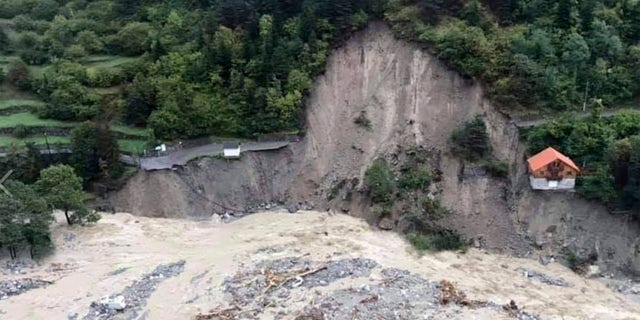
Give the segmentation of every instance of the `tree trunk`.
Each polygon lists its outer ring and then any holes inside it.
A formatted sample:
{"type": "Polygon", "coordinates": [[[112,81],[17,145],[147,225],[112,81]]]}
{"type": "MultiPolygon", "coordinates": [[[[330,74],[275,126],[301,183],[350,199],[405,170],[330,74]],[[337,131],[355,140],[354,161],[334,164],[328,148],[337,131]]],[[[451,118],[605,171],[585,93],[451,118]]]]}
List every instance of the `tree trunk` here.
{"type": "Polygon", "coordinates": [[[68,209],[65,209],[65,215],[68,225],[72,225],[72,223],[70,217],[68,213],[68,209]]]}

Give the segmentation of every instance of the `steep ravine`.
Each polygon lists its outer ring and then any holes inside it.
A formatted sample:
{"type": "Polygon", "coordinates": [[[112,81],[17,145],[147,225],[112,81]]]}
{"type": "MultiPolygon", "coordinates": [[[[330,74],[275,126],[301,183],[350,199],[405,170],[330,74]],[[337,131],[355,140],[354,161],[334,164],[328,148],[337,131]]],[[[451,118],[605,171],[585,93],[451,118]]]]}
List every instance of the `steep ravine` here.
{"type": "Polygon", "coordinates": [[[438,184],[445,205],[453,211],[442,223],[457,230],[469,239],[477,239],[485,248],[526,255],[534,244],[541,253],[552,254],[566,246],[583,257],[595,252],[602,266],[614,270],[624,268],[628,271],[640,270],[636,247],[640,230],[637,224],[626,222],[624,218],[611,216],[602,206],[583,200],[572,194],[532,192],[526,184],[524,154],[525,146],[519,141],[517,129],[490,104],[479,84],[464,78],[446,68],[443,63],[415,45],[395,39],[390,30],[382,23],[374,23],[364,31],[357,33],[343,46],[335,50],[329,59],[325,74],[317,79],[307,104],[307,133],[304,140],[278,152],[246,153],[241,161],[231,162],[215,159],[202,159],[173,171],[139,173],[120,191],[109,198],[117,210],[148,216],[177,217],[207,217],[220,210],[219,204],[230,208],[245,209],[247,205],[273,201],[292,203],[311,201],[321,210],[331,208],[368,218],[368,205],[357,191],[348,202],[340,198],[327,203],[327,193],[341,181],[361,182],[366,169],[376,157],[394,152],[399,146],[418,145],[437,155],[443,180],[438,184]],[[462,163],[449,153],[449,139],[453,129],[478,114],[485,115],[495,156],[511,165],[512,175],[507,181],[483,176],[460,176],[462,163]],[[371,130],[354,124],[354,119],[364,111],[371,124],[371,130]]]}

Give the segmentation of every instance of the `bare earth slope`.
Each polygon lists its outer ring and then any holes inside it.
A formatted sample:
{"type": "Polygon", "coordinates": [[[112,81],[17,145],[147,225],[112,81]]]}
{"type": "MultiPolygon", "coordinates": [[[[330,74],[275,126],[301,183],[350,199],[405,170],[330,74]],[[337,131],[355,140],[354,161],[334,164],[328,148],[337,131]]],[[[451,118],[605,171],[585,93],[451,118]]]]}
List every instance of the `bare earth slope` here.
{"type": "MultiPolygon", "coordinates": [[[[261,297],[267,297],[278,303],[259,308],[258,319],[292,319],[316,307],[327,315],[335,314],[354,297],[358,299],[349,314],[326,319],[372,319],[371,314],[386,315],[403,312],[399,319],[416,319],[430,313],[437,319],[514,319],[501,307],[512,300],[528,314],[547,319],[634,319],[640,318],[640,306],[594,280],[583,279],[556,263],[543,266],[534,261],[474,250],[465,254],[449,253],[420,256],[396,233],[375,230],[359,219],[347,216],[313,212],[294,214],[270,212],[257,214],[229,224],[137,217],[126,214],[107,215],[94,227],[67,227],[61,216],[53,231],[57,252],[34,268],[25,268],[23,274],[2,274],[1,281],[25,278],[36,278],[54,282],[45,288],[35,289],[0,301],[0,319],[66,319],[67,315],[77,313],[80,319],[135,319],[122,316],[136,314],[146,319],[192,319],[195,314],[234,303],[245,309],[261,297]],[[313,266],[329,265],[333,271],[305,276],[300,285],[296,279],[281,287],[251,292],[252,285],[265,280],[259,268],[284,268],[301,260],[311,260],[313,266]],[[142,303],[127,296],[127,308],[116,317],[97,317],[89,305],[105,296],[122,292],[133,283],[138,296],[147,289],[150,293],[142,303]],[[444,306],[439,303],[439,280],[449,280],[467,294],[467,299],[483,301],[483,305],[473,308],[452,304],[444,306]],[[523,270],[540,273],[550,278],[564,280],[565,287],[542,282],[535,277],[525,277],[523,270]],[[162,268],[151,278],[143,276],[158,266],[179,263],[173,274],[162,268]],[[409,298],[403,308],[384,304],[409,298]],[[146,288],[141,278],[158,284],[146,288]],[[394,291],[396,281],[401,286],[402,291],[394,291]],[[245,282],[238,290],[235,280],[245,282]],[[356,308],[361,316],[351,316],[356,308]],[[415,276],[403,275],[405,269],[415,276]],[[413,292],[418,292],[421,297],[416,299],[413,292]],[[249,272],[257,268],[257,275],[249,272]],[[246,302],[242,297],[253,297],[246,302]]],[[[249,313],[239,318],[252,318],[249,313]]]]}
{"type": "Polygon", "coordinates": [[[325,74],[317,79],[307,103],[307,132],[304,140],[278,152],[248,153],[238,162],[210,159],[198,160],[174,171],[140,173],[121,191],[110,198],[116,209],[140,215],[170,217],[207,217],[215,212],[225,212],[218,204],[236,210],[245,210],[248,206],[263,202],[278,201],[285,203],[314,202],[318,209],[334,208],[369,219],[369,206],[361,192],[364,172],[376,157],[396,152],[399,146],[419,145],[425,148],[438,160],[435,164],[443,173],[443,180],[436,185],[445,205],[454,212],[442,224],[456,229],[469,239],[477,239],[482,246],[495,250],[523,254],[530,250],[528,245],[535,244],[551,255],[566,246],[584,257],[595,254],[602,266],[640,271],[640,263],[635,250],[640,232],[637,224],[627,223],[623,217],[613,217],[602,207],[569,194],[533,193],[526,185],[524,145],[519,142],[517,128],[495,110],[484,96],[480,85],[449,70],[437,59],[415,45],[395,39],[391,31],[382,23],[373,23],[365,30],[356,34],[343,46],[335,50],[329,58],[325,74]],[[454,128],[478,114],[485,115],[495,156],[511,165],[512,177],[500,180],[488,177],[462,175],[462,163],[449,153],[449,138],[454,128]],[[345,182],[354,191],[351,199],[327,201],[329,194],[345,182]],[[371,123],[371,130],[355,124],[354,119],[363,113],[371,123]]]}

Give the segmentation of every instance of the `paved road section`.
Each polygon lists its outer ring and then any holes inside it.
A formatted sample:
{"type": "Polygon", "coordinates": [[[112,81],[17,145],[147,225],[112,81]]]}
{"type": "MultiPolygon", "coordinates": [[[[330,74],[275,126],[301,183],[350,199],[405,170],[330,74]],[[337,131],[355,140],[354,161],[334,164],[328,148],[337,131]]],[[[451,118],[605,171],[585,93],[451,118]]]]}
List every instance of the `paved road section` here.
{"type": "MultiPolygon", "coordinates": [[[[202,156],[214,156],[223,154],[223,145],[220,143],[216,143],[190,148],[186,148],[174,151],[167,156],[140,158],[140,167],[146,171],[171,169],[175,166],[185,166],[189,161],[202,156]]],[[[280,142],[249,142],[241,144],[241,152],[252,151],[265,151],[281,149],[289,145],[289,141],[282,141],[280,142]]]]}

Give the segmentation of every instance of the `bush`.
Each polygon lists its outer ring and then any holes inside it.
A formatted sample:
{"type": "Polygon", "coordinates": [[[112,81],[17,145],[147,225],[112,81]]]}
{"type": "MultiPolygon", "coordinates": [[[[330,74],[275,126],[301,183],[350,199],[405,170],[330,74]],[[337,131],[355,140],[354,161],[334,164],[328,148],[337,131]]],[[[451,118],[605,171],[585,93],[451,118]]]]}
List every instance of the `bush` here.
{"type": "Polygon", "coordinates": [[[359,116],[354,119],[354,123],[363,127],[367,129],[371,129],[371,121],[367,118],[366,111],[365,112],[364,110],[360,112],[359,116]]]}
{"type": "Polygon", "coordinates": [[[22,90],[28,90],[30,86],[30,73],[28,68],[26,64],[21,60],[15,60],[9,65],[7,77],[7,81],[12,85],[22,90]]]}
{"type": "Polygon", "coordinates": [[[18,15],[13,19],[14,23],[15,30],[19,32],[30,31],[35,32],[39,34],[44,34],[50,27],[50,23],[46,21],[40,20],[35,20],[25,15],[18,15]]]}
{"type": "Polygon", "coordinates": [[[23,125],[16,125],[13,130],[12,133],[12,134],[15,138],[22,139],[28,137],[31,132],[30,133],[30,128],[23,125]]]}
{"type": "Polygon", "coordinates": [[[91,31],[85,31],[82,31],[77,35],[76,42],[84,48],[89,52],[93,54],[100,53],[104,51],[104,44],[95,32],[91,31]]]}
{"type": "Polygon", "coordinates": [[[398,183],[400,188],[406,190],[424,190],[430,185],[431,181],[431,175],[429,170],[426,165],[416,165],[418,166],[408,169],[404,170],[400,175],[398,183]]]}
{"type": "Polygon", "coordinates": [[[502,177],[507,177],[509,173],[509,169],[507,164],[504,162],[497,160],[489,160],[487,161],[483,161],[481,165],[481,167],[487,171],[490,174],[495,177],[504,178],[502,177]]]}
{"type": "Polygon", "coordinates": [[[432,251],[436,252],[441,251],[464,250],[466,248],[467,244],[462,236],[453,231],[443,231],[439,233],[431,235],[419,235],[413,234],[407,235],[407,238],[412,245],[419,251],[432,251]]]}
{"type": "Polygon", "coordinates": [[[87,56],[87,53],[84,47],[76,44],[77,45],[72,45],[67,48],[64,53],[64,58],[71,60],[79,60],[87,56]]]}
{"type": "Polygon", "coordinates": [[[453,152],[470,161],[475,161],[481,159],[490,152],[489,139],[485,123],[482,117],[478,115],[472,120],[465,123],[462,127],[455,130],[452,135],[453,144],[453,152]]]}
{"type": "Polygon", "coordinates": [[[87,85],[91,87],[99,87],[103,88],[112,86],[117,85],[123,81],[122,73],[118,70],[111,69],[105,68],[87,68],[87,85]]]}
{"type": "Polygon", "coordinates": [[[390,169],[388,163],[383,159],[376,159],[370,168],[369,167],[365,173],[365,178],[364,183],[370,198],[374,203],[392,203],[395,197],[396,187],[393,174],[390,169]]]}
{"type": "Polygon", "coordinates": [[[443,206],[439,197],[433,197],[425,196],[420,199],[420,203],[422,211],[423,217],[428,220],[437,220],[442,218],[446,215],[450,213],[449,209],[443,206]]]}
{"type": "Polygon", "coordinates": [[[145,23],[135,22],[127,24],[121,29],[113,40],[112,46],[118,47],[114,51],[128,56],[136,56],[145,52],[148,47],[149,34],[152,30],[151,26],[145,23]]]}

